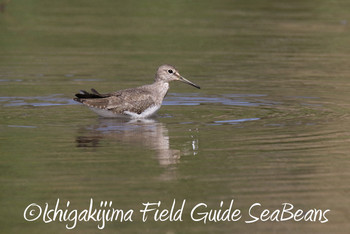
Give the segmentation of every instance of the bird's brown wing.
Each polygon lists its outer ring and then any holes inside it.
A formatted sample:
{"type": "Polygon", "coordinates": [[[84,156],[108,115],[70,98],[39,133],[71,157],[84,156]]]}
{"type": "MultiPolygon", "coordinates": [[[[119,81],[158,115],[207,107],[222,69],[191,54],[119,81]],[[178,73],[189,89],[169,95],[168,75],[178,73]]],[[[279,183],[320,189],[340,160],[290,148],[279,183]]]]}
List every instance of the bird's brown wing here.
{"type": "Polygon", "coordinates": [[[154,99],[152,98],[152,94],[148,90],[142,89],[127,89],[108,94],[101,94],[94,90],[93,89],[91,94],[83,90],[81,94],[76,94],[77,98],[73,99],[84,104],[91,107],[108,110],[118,114],[124,114],[125,111],[133,112],[139,114],[140,114],[149,107],[155,105],[154,99]]]}

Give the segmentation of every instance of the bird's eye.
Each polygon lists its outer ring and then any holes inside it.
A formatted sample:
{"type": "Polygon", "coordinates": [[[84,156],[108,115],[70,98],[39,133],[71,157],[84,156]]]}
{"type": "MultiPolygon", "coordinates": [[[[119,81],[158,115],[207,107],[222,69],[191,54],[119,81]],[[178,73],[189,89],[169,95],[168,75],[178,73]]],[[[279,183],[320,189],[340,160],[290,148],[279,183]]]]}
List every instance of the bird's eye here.
{"type": "Polygon", "coordinates": [[[169,71],[168,69],[168,73],[172,74],[173,72],[174,71],[170,69],[169,71]]]}

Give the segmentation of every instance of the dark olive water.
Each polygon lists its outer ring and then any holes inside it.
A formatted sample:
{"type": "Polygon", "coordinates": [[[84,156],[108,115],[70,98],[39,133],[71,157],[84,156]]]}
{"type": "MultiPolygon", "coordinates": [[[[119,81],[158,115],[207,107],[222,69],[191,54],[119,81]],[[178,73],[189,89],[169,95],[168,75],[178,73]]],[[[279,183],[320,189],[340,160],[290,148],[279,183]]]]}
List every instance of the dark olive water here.
{"type": "MultiPolygon", "coordinates": [[[[97,209],[101,201],[113,201],[112,208],[134,209],[133,222],[107,222],[103,231],[110,233],[347,233],[349,229],[350,190],[349,175],[350,130],[349,101],[350,53],[349,2],[344,0],[328,1],[203,1],[42,1],[1,1],[6,6],[0,14],[0,208],[1,233],[66,233],[69,221],[44,223],[41,217],[35,222],[24,221],[24,210],[30,203],[36,203],[44,209],[46,201],[53,210],[59,197],[62,210],[70,200],[69,211],[88,209],[91,197],[97,209]],[[151,83],[157,67],[164,63],[175,64],[182,75],[203,88],[198,90],[181,83],[174,82],[156,118],[142,121],[131,121],[100,118],[86,108],[71,100],[77,90],[93,88],[105,92],[151,83]],[[326,223],[307,221],[260,221],[248,224],[250,207],[255,203],[261,203],[252,210],[257,217],[264,209],[281,210],[285,201],[306,212],[311,209],[329,210],[326,223]],[[234,198],[233,209],[241,209],[242,217],[238,222],[196,222],[190,218],[191,209],[203,201],[209,208],[200,207],[199,213],[211,209],[226,209],[234,198]],[[151,212],[147,221],[142,223],[141,211],[145,202],[162,202],[161,208],[170,209],[175,198],[177,210],[186,198],[182,222],[155,222],[151,212]]],[[[72,233],[97,233],[100,222],[78,222],[72,233]]]]}

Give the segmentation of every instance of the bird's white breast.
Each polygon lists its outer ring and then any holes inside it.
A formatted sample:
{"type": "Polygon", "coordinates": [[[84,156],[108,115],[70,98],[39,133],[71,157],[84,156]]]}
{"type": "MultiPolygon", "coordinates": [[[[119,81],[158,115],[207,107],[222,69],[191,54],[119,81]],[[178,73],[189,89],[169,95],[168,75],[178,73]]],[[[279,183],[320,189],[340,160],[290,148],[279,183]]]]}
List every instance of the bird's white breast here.
{"type": "Polygon", "coordinates": [[[147,118],[151,116],[157,112],[161,106],[162,105],[156,105],[152,106],[146,109],[140,114],[134,113],[135,112],[125,111],[124,113],[128,115],[133,119],[138,119],[147,118]]]}
{"type": "Polygon", "coordinates": [[[108,118],[123,118],[128,117],[134,119],[140,119],[147,118],[151,116],[157,112],[161,106],[159,105],[155,105],[150,107],[145,110],[140,114],[133,112],[128,111],[124,111],[124,114],[118,114],[113,112],[109,110],[91,107],[89,108],[100,116],[108,118]]]}

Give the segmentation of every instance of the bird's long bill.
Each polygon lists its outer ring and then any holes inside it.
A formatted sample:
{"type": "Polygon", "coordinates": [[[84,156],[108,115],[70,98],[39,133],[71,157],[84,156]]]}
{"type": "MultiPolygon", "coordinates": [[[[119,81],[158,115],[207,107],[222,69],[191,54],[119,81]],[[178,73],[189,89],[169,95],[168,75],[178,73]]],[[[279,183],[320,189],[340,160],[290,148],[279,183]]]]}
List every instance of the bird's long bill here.
{"type": "Polygon", "coordinates": [[[198,89],[200,89],[200,86],[197,85],[193,83],[185,78],[181,76],[179,76],[179,80],[192,86],[198,89]]]}

